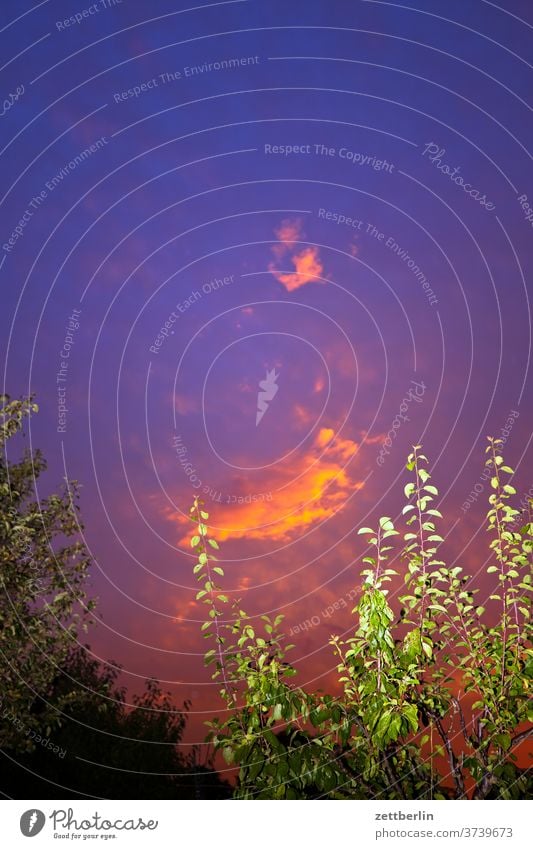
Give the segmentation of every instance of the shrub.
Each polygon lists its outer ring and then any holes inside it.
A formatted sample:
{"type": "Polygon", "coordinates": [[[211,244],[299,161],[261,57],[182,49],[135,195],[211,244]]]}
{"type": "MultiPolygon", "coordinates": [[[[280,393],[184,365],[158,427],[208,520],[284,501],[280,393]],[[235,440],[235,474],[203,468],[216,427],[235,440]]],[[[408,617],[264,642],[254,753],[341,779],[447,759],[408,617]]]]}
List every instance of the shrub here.
{"type": "Polygon", "coordinates": [[[476,604],[477,591],[459,565],[449,569],[439,555],[442,538],[436,528],[443,515],[435,508],[438,491],[431,481],[427,458],[416,445],[406,461],[410,479],[404,488],[402,574],[389,566],[394,539],[401,535],[390,517],[381,517],[376,528],[361,528],[358,533],[365,536],[370,550],[363,559],[361,595],[355,609],[355,632],[347,640],[333,635],[330,642],[337,659],[341,696],[309,694],[294,684],[295,668],[285,660],[289,649],[281,629],[283,617],[261,616],[259,628],[236,602],[231,605],[218,582],[225,574],[216,559],[217,542],[209,535],[204,502],[196,497],[189,513],[196,527],[190,543],[198,558],[193,570],[201,586],[196,596],[208,609],[202,632],[214,645],[205,654],[227,708],[226,719],[211,721],[209,737],[228,763],[240,767],[236,798],[385,798],[389,799],[520,798],[530,793],[527,776],[516,764],[516,749],[531,733],[531,707],[528,696],[533,667],[530,622],[532,524],[515,530],[519,513],[508,501],[516,492],[510,482],[514,471],[503,462],[500,440],[489,439],[486,462],[492,490],[487,517],[491,557],[487,572],[497,580],[490,598],[498,612],[476,604]],[[404,591],[399,597],[400,611],[394,610],[386,585],[403,577],[404,591]]]}

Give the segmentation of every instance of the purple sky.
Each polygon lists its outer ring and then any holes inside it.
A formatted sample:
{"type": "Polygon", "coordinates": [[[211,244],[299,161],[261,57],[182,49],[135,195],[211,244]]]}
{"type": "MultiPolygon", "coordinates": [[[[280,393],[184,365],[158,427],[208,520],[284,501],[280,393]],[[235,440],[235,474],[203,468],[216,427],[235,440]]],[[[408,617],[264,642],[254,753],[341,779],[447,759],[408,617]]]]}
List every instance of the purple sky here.
{"type": "Polygon", "coordinates": [[[177,2],[68,3],[3,0],[0,27],[3,42],[1,332],[5,388],[12,396],[35,392],[41,411],[31,422],[31,445],[43,448],[50,466],[38,489],[43,496],[66,475],[80,480],[87,543],[95,559],[92,581],[102,620],[89,639],[96,656],[124,664],[126,683],[136,690],[153,674],[210,717],[220,702],[203,664],[196,590],[183,517],[195,492],[204,493],[226,565],[226,584],[253,614],[283,612],[290,630],[309,618],[314,625],[298,635],[294,659],[309,687],[331,680],[330,633],[351,627],[349,593],[357,583],[363,546],[354,529],[402,510],[405,457],[411,445],[422,441],[442,497],[447,556],[473,571],[483,599],[492,588],[484,572],[487,538],[482,527],[488,490],[480,491],[486,434],[500,436],[508,421],[505,454],[517,471],[518,502],[531,487],[530,308],[527,289],[532,269],[531,64],[532,9],[526,0],[509,0],[503,9],[488,0],[425,0],[423,12],[387,2],[260,2],[253,0],[206,4],[192,11],[177,2]],[[259,392],[267,397],[264,416],[255,424],[259,392]]]}

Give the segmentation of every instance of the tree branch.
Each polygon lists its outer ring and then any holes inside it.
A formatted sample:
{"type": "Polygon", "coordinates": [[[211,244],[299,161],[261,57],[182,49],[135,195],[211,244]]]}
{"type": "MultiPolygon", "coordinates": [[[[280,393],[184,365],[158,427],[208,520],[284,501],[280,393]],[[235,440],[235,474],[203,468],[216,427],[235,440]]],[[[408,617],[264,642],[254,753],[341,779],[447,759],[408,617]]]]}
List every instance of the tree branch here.
{"type": "Polygon", "coordinates": [[[459,798],[464,798],[466,794],[465,789],[463,776],[457,759],[454,753],[448,736],[445,731],[440,719],[435,713],[430,713],[440,736],[442,740],[447,753],[451,771],[459,798]]]}
{"type": "Polygon", "coordinates": [[[471,738],[467,731],[465,719],[464,714],[462,708],[458,699],[453,696],[451,700],[457,712],[458,713],[462,732],[466,742],[471,743],[471,738]]]}
{"type": "Polygon", "coordinates": [[[533,727],[525,730],[516,735],[512,739],[510,748],[514,748],[514,747],[519,745],[525,740],[532,736],[533,736],[533,727]]]}

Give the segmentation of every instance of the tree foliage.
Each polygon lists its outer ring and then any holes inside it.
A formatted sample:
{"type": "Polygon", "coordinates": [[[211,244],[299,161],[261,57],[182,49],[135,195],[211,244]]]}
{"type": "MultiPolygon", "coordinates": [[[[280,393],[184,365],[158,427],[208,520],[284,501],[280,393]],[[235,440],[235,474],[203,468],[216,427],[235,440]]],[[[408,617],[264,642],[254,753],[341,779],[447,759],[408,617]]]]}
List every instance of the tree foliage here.
{"type": "MultiPolygon", "coordinates": [[[[0,657],[3,708],[29,729],[52,728],[58,721],[57,710],[47,704],[52,684],[68,653],[90,621],[94,601],[88,598],[85,587],[91,560],[80,537],[78,490],[76,482],[66,482],[60,493],[39,500],[35,483],[47,466],[40,451],[25,451],[19,462],[8,461],[9,442],[22,431],[25,418],[38,411],[37,405],[30,399],[11,400],[6,396],[0,396],[0,577],[0,657]]],[[[12,722],[3,720],[0,724],[0,746],[25,751],[34,748],[30,737],[20,734],[12,722]]],[[[63,702],[69,703],[67,693],[63,702]]]]}
{"type": "Polygon", "coordinates": [[[236,798],[385,798],[389,799],[522,798],[532,792],[527,772],[517,767],[516,749],[532,732],[530,691],[533,668],[530,625],[532,524],[516,528],[519,511],[511,506],[513,470],[503,462],[500,440],[488,439],[486,462],[492,477],[486,528],[490,538],[490,564],[486,571],[496,579],[487,609],[475,600],[479,591],[460,566],[447,566],[441,555],[442,537],[437,528],[442,516],[436,506],[439,493],[430,476],[427,458],[416,445],[406,461],[410,478],[404,489],[403,532],[399,531],[390,517],[381,517],[376,527],[359,529],[367,542],[353,635],[345,639],[333,634],[330,642],[336,657],[341,695],[309,694],[294,684],[295,668],[285,659],[290,649],[281,630],[283,617],[251,619],[236,601],[231,602],[219,583],[224,574],[216,559],[217,542],[209,535],[204,502],[195,497],[190,516],[196,527],[190,543],[198,558],[193,570],[201,586],[195,598],[206,605],[207,615],[201,631],[214,645],[204,654],[228,710],[224,719],[211,722],[209,738],[228,763],[239,767],[236,798]],[[393,604],[387,585],[404,581],[397,605],[393,604]],[[400,536],[404,541],[399,553],[393,542],[400,536]]]}
{"type": "Polygon", "coordinates": [[[200,760],[198,747],[179,748],[183,736],[189,705],[178,708],[154,679],[147,680],[144,692],[128,701],[125,688],[116,684],[120,669],[116,665],[98,663],[79,642],[92,620],[93,601],[87,597],[86,586],[91,560],[80,535],[83,528],[79,515],[77,483],[67,482],[60,493],[38,499],[36,482],[47,466],[40,451],[26,451],[17,463],[7,456],[23,432],[24,419],[39,410],[32,399],[14,400],[0,395],[0,623],[0,749],[9,786],[2,789],[12,798],[100,797],[121,798],[226,798],[229,787],[214,772],[210,752],[200,760]]]}
{"type": "Polygon", "coordinates": [[[116,664],[101,663],[92,656],[88,647],[79,646],[69,653],[50,687],[49,698],[51,704],[63,706],[58,722],[51,732],[50,742],[61,750],[58,755],[37,744],[32,752],[23,754],[6,750],[5,754],[10,758],[9,795],[14,798],[102,798],[161,799],[228,798],[230,786],[220,780],[212,765],[212,752],[200,754],[198,748],[183,746],[182,741],[190,705],[186,703],[178,707],[154,679],[147,680],[142,694],[128,697],[125,687],[118,684],[120,669],[116,664]]]}

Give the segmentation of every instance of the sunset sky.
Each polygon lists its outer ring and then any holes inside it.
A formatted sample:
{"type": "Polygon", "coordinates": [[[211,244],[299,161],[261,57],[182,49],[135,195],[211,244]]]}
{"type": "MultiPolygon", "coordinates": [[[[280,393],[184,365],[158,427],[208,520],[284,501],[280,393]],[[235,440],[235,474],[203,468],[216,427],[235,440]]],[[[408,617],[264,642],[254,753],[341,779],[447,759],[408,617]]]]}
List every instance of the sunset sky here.
{"type": "Polygon", "coordinates": [[[202,721],[221,710],[216,686],[203,666],[202,606],[196,602],[186,514],[195,493],[204,496],[225,569],[225,585],[253,615],[283,613],[298,646],[292,654],[303,687],[332,686],[334,663],[328,636],[350,629],[351,591],[358,585],[364,544],[356,528],[402,512],[406,455],[413,444],[423,443],[440,496],[447,557],[474,574],[481,604],[493,586],[485,572],[488,539],[482,524],[489,490],[482,476],[486,435],[503,436],[520,503],[532,486],[529,280],[532,272],[533,172],[531,161],[531,3],[431,0],[410,7],[378,0],[264,2],[245,0],[199,4],[106,0],[87,2],[3,0],[0,31],[4,46],[2,135],[1,336],[4,390],[13,396],[35,393],[41,411],[31,419],[28,443],[43,450],[50,467],[38,483],[39,497],[57,488],[65,475],[80,481],[85,538],[94,560],[90,589],[99,599],[99,624],[88,636],[94,656],[124,665],[124,683],[137,692],[148,676],[157,676],[177,699],[193,702],[189,739],[203,740],[202,721]]]}

